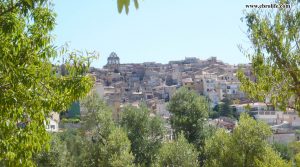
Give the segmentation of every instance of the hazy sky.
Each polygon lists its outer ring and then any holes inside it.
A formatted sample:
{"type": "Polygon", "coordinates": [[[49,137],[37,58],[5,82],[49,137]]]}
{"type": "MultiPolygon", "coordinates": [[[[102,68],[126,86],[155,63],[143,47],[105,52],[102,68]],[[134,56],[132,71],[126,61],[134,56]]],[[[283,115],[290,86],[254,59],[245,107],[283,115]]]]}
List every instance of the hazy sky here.
{"type": "Polygon", "coordinates": [[[54,33],[56,37],[56,44],[59,45],[69,42],[71,47],[82,50],[94,50],[100,52],[100,58],[91,65],[97,67],[101,67],[106,63],[106,59],[112,51],[116,52],[120,58],[121,63],[135,63],[152,61],[166,63],[171,60],[180,60],[186,57],[196,57],[203,59],[214,56],[227,63],[235,64],[248,62],[248,60],[239,50],[237,46],[239,44],[248,47],[249,43],[244,32],[246,31],[245,23],[242,23],[240,19],[243,15],[243,11],[246,4],[262,4],[262,1],[246,0],[233,1],[223,0],[208,1],[192,0],[146,0],[140,1],[140,8],[135,10],[132,3],[129,15],[118,13],[116,0],[54,0],[55,6],[54,8],[57,13],[57,25],[54,33]]]}

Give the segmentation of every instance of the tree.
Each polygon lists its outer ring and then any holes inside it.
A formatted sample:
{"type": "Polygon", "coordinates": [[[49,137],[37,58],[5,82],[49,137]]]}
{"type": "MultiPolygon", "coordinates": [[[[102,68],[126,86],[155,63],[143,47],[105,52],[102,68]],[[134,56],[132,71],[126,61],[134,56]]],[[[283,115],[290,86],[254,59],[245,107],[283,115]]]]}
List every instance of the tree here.
{"type": "Polygon", "coordinates": [[[157,160],[156,166],[165,166],[182,167],[180,166],[189,167],[194,167],[198,165],[198,154],[193,144],[189,144],[182,133],[180,133],[177,139],[174,141],[163,143],[163,146],[160,148],[157,160]]]}
{"type": "Polygon", "coordinates": [[[34,157],[38,166],[69,166],[87,167],[96,166],[94,167],[103,166],[113,167],[128,166],[132,166],[134,158],[131,152],[131,144],[124,130],[115,126],[112,117],[111,110],[93,91],[84,101],[83,105],[87,111],[81,122],[81,128],[77,129],[64,129],[64,131],[56,135],[53,135],[52,141],[50,143],[51,147],[49,152],[45,150],[34,157]]]}
{"type": "Polygon", "coordinates": [[[139,107],[141,108],[136,108],[132,106],[126,106],[121,116],[121,126],[126,130],[128,137],[131,142],[131,150],[135,157],[135,163],[138,164],[149,166],[153,163],[155,159],[159,149],[161,146],[161,144],[165,131],[163,122],[158,116],[150,117],[150,111],[144,106],[139,107]]]}
{"type": "Polygon", "coordinates": [[[39,166],[48,167],[53,166],[60,167],[67,166],[67,165],[70,160],[69,158],[68,160],[69,154],[68,150],[65,143],[65,142],[62,141],[59,135],[53,134],[52,136],[51,134],[50,146],[50,150],[47,151],[46,149],[34,156],[34,159],[38,167],[39,166]]]}
{"type": "Polygon", "coordinates": [[[295,164],[297,167],[300,166],[300,153],[296,154],[294,158],[295,160],[295,164]]]}
{"type": "Polygon", "coordinates": [[[238,116],[235,110],[233,110],[233,108],[229,105],[231,105],[230,100],[228,98],[224,98],[222,101],[222,103],[220,103],[214,107],[214,109],[212,110],[216,111],[212,113],[213,118],[214,117],[218,116],[222,116],[234,118],[238,118],[238,116]]]}
{"type": "Polygon", "coordinates": [[[45,146],[41,152],[33,156],[37,166],[46,167],[84,167],[91,166],[92,162],[90,151],[89,149],[91,144],[81,133],[78,129],[65,129],[64,131],[56,134],[51,134],[51,140],[49,141],[50,145],[50,150],[46,150],[45,146]]]}
{"type": "Polygon", "coordinates": [[[124,132],[124,130],[120,128],[115,128],[111,133],[108,138],[108,141],[106,147],[107,152],[107,156],[108,164],[104,166],[115,167],[126,167],[133,166],[134,157],[130,151],[131,151],[131,144],[127,136],[126,132],[124,132]]]}
{"type": "Polygon", "coordinates": [[[255,159],[255,165],[258,167],[272,167],[276,166],[277,167],[291,167],[292,165],[292,163],[290,162],[288,162],[282,159],[278,153],[274,151],[271,147],[266,147],[266,148],[263,155],[261,155],[261,157],[255,159]]]}
{"type": "Polygon", "coordinates": [[[102,143],[106,142],[107,139],[112,130],[115,128],[115,124],[113,120],[112,114],[112,110],[95,92],[91,92],[91,94],[90,95],[86,97],[82,104],[84,106],[85,114],[82,119],[83,119],[82,126],[82,130],[88,133],[90,133],[90,135],[94,137],[94,140],[96,140],[102,143]]]}
{"type": "Polygon", "coordinates": [[[288,144],[278,143],[273,143],[272,146],[273,147],[275,151],[277,151],[282,158],[286,160],[290,160],[292,157],[292,152],[289,147],[288,144]]]}
{"type": "Polygon", "coordinates": [[[204,143],[205,135],[205,131],[204,127],[206,123],[206,119],[208,118],[208,112],[210,111],[210,107],[208,102],[205,97],[197,95],[195,92],[190,91],[185,88],[180,88],[173,96],[170,101],[168,105],[168,109],[172,115],[170,121],[171,119],[171,124],[173,129],[175,130],[175,134],[184,133],[186,139],[190,142],[195,144],[197,149],[199,150],[203,147],[204,143]]]}
{"type": "Polygon", "coordinates": [[[265,123],[256,121],[247,114],[243,113],[240,118],[238,125],[234,130],[232,134],[226,132],[222,129],[217,130],[217,132],[213,135],[211,139],[206,141],[205,149],[206,157],[205,166],[213,167],[216,166],[233,167],[238,166],[278,166],[290,166],[287,162],[282,159],[277,152],[275,152],[272,148],[267,142],[267,138],[271,135],[271,131],[269,127],[265,123]]]}
{"type": "Polygon", "coordinates": [[[300,143],[296,141],[294,142],[292,142],[288,144],[289,150],[291,153],[291,158],[292,162],[294,162],[295,163],[297,167],[300,166],[300,143]]]}
{"type": "Polygon", "coordinates": [[[86,166],[108,166],[112,167],[127,166],[132,166],[134,157],[131,153],[131,144],[128,138],[126,133],[120,128],[116,128],[115,124],[111,124],[112,118],[112,113],[104,113],[99,115],[99,117],[101,120],[99,124],[91,131],[84,131],[89,134],[86,139],[92,142],[88,145],[88,149],[90,153],[87,158],[90,164],[86,166]]]}
{"type": "Polygon", "coordinates": [[[89,142],[88,149],[87,147],[89,153],[85,159],[88,159],[86,165],[87,166],[108,166],[112,167],[127,166],[132,166],[134,158],[131,152],[131,144],[126,132],[121,128],[117,128],[112,116],[112,110],[94,91],[83,101],[83,105],[85,109],[85,114],[83,118],[82,127],[81,131],[83,132],[85,137],[89,142]]]}
{"type": "Polygon", "coordinates": [[[43,145],[47,144],[49,137],[44,125],[50,112],[55,111],[63,111],[67,109],[71,103],[86,95],[93,84],[93,79],[85,74],[89,64],[76,52],[63,52],[68,58],[66,65],[68,71],[68,75],[62,76],[56,73],[56,66],[52,65],[51,60],[59,55],[58,50],[51,43],[52,39],[50,33],[53,29],[55,24],[55,15],[51,8],[50,2],[46,0],[29,0],[23,1],[1,1],[0,4],[0,94],[0,159],[2,166],[33,166],[32,155],[40,151],[43,145]]]}
{"type": "Polygon", "coordinates": [[[206,157],[205,164],[204,166],[211,167],[219,167],[223,166],[225,167],[234,166],[232,162],[232,160],[233,158],[231,154],[233,153],[231,149],[231,138],[230,134],[226,133],[224,129],[218,129],[215,133],[210,139],[206,141],[205,146],[205,153],[206,157]]]}
{"type": "MultiPolygon", "coordinates": [[[[58,158],[53,160],[58,164],[54,166],[61,166],[61,167],[65,166],[69,167],[84,166],[88,166],[90,154],[89,149],[90,142],[86,139],[78,129],[65,129],[64,131],[56,135],[58,138],[57,143],[54,143],[58,146],[54,146],[54,148],[60,146],[65,146],[61,148],[60,149],[57,154],[62,156],[62,158],[58,158]],[[61,151],[65,154],[61,155],[60,151],[61,151]]],[[[45,151],[42,155],[44,156],[48,156],[49,152],[45,151]]],[[[53,149],[52,141],[50,143],[52,147],[50,147],[50,154],[53,149]]],[[[38,166],[45,166],[42,164],[38,164],[38,166]]]]}
{"type": "Polygon", "coordinates": [[[242,114],[240,118],[240,120],[238,126],[234,129],[232,137],[233,143],[236,144],[236,150],[231,150],[234,152],[239,154],[241,158],[237,159],[242,166],[251,166],[255,159],[257,155],[261,154],[265,149],[266,146],[268,146],[266,139],[272,134],[270,129],[269,126],[264,123],[265,122],[256,121],[248,115],[246,114],[242,114]]]}
{"type": "Polygon", "coordinates": [[[253,53],[245,53],[252,63],[252,71],[256,81],[251,81],[250,78],[245,76],[241,70],[238,74],[238,78],[242,83],[241,89],[247,93],[249,97],[262,101],[263,101],[267,98],[276,106],[285,111],[287,106],[300,111],[300,71],[299,67],[300,58],[299,54],[300,50],[299,44],[300,38],[300,14],[298,2],[295,0],[280,0],[275,4],[284,5],[288,4],[291,8],[279,8],[272,10],[255,10],[248,12],[244,18],[248,27],[248,36],[252,44],[253,53]]]}

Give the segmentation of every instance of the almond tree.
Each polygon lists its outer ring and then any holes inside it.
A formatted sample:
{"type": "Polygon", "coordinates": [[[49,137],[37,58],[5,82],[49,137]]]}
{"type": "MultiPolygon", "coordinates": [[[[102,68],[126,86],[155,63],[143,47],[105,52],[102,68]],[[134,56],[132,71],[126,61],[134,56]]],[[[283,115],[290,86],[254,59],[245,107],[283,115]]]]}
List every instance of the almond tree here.
{"type": "Polygon", "coordinates": [[[0,166],[33,166],[32,155],[40,151],[43,145],[47,144],[49,137],[45,129],[45,124],[50,112],[55,111],[59,112],[67,109],[72,102],[86,95],[93,84],[93,79],[85,73],[88,67],[88,63],[83,59],[78,57],[78,52],[62,53],[68,57],[65,64],[68,72],[64,77],[57,72],[57,66],[53,65],[51,60],[59,55],[57,48],[52,43],[52,38],[50,32],[54,29],[55,21],[55,14],[51,8],[51,3],[46,0],[15,0],[9,1],[5,0],[0,2],[0,166]]]}

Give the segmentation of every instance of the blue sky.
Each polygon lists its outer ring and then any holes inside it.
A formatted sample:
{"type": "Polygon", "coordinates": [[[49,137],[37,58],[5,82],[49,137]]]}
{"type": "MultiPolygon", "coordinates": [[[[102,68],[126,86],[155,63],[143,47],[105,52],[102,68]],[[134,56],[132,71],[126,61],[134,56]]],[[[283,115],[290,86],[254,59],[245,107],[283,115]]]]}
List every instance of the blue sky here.
{"type": "Polygon", "coordinates": [[[157,62],[166,63],[171,60],[180,60],[186,57],[197,57],[201,59],[206,59],[214,55],[223,61],[230,64],[247,63],[248,59],[239,51],[237,45],[241,44],[247,48],[249,46],[249,42],[245,34],[246,28],[245,23],[242,23],[240,19],[243,15],[243,11],[246,4],[261,4],[262,1],[245,0],[241,1],[233,1],[219,0],[211,1],[189,0],[146,0],[140,1],[140,7],[137,11],[132,6],[128,15],[118,13],[116,0],[54,0],[55,7],[54,8],[57,14],[57,25],[54,32],[55,36],[55,44],[60,45],[68,42],[73,49],[96,51],[100,53],[100,58],[94,61],[92,66],[101,67],[106,63],[106,59],[112,51],[116,52],[120,58],[121,63],[136,63],[153,61],[157,62]]]}

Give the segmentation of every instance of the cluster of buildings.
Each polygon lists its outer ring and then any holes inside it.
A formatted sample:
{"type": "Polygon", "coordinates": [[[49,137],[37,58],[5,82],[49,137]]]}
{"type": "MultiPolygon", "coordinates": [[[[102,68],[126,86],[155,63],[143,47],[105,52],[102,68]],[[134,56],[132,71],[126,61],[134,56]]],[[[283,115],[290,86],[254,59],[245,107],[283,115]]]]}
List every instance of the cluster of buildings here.
{"type": "Polygon", "coordinates": [[[300,134],[298,129],[300,129],[300,118],[297,112],[293,109],[287,108],[287,110],[286,111],[282,111],[276,108],[272,105],[268,103],[256,102],[253,103],[237,104],[232,105],[232,107],[236,109],[236,111],[240,113],[243,112],[247,112],[251,114],[256,120],[260,120],[268,124],[271,128],[273,132],[273,134],[269,140],[271,142],[288,143],[294,141],[300,141],[300,134]]]}
{"type": "MultiPolygon", "coordinates": [[[[201,60],[194,57],[187,57],[183,60],[175,61],[171,61],[167,64],[157,63],[153,62],[120,64],[120,59],[116,53],[112,52],[107,59],[107,63],[102,69],[90,68],[90,73],[97,79],[93,90],[113,108],[113,115],[114,119],[118,120],[123,107],[129,105],[138,107],[141,103],[146,104],[148,108],[152,111],[152,114],[160,116],[168,122],[170,114],[167,110],[166,104],[172,97],[178,88],[183,86],[190,90],[193,90],[199,94],[207,97],[213,107],[220,103],[225,98],[238,102],[230,106],[239,113],[247,111],[251,113],[257,120],[261,120],[269,124],[274,131],[273,140],[278,141],[284,140],[285,141],[294,140],[296,136],[294,129],[300,128],[300,119],[295,111],[291,110],[287,112],[280,111],[273,107],[267,103],[259,102],[253,102],[248,100],[246,94],[240,90],[240,83],[237,77],[238,70],[242,70],[251,80],[256,80],[251,71],[251,64],[230,65],[219,60],[214,56],[206,60],[201,60]],[[289,134],[288,138],[284,137],[282,139],[282,134],[289,134]]],[[[221,117],[210,121],[210,124],[228,129],[231,132],[238,122],[232,118],[221,117]]],[[[172,130],[168,123],[166,127],[171,134],[172,130]]],[[[171,137],[173,135],[167,134],[171,137]]]]}
{"type": "Polygon", "coordinates": [[[233,99],[245,99],[245,94],[239,89],[240,83],[237,78],[236,75],[238,69],[244,70],[246,75],[250,76],[250,65],[230,65],[216,59],[216,57],[212,57],[206,60],[201,60],[194,57],[187,57],[183,60],[177,61],[171,61],[167,64],[148,62],[136,64],[121,64],[120,59],[114,51],[107,59],[107,63],[103,69],[98,69],[92,68],[91,73],[96,77],[97,81],[94,89],[99,95],[107,101],[107,103],[114,107],[115,112],[114,115],[117,120],[122,107],[129,104],[137,106],[142,102],[145,103],[152,112],[165,118],[169,118],[169,114],[166,110],[166,104],[180,86],[184,86],[191,90],[195,90],[198,94],[206,96],[211,102],[212,106],[216,105],[225,97],[233,99]]]}

